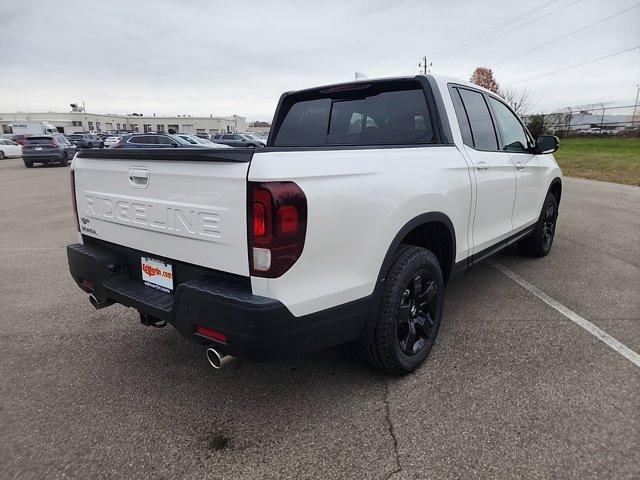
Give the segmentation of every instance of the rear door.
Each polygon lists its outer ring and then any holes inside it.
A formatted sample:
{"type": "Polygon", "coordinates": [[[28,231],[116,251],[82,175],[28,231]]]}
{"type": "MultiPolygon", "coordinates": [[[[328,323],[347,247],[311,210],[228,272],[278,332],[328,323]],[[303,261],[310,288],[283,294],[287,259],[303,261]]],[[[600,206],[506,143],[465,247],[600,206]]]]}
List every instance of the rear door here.
{"type": "Polygon", "coordinates": [[[173,259],[245,276],[249,274],[247,247],[246,201],[246,179],[251,155],[239,151],[217,159],[218,152],[208,149],[202,154],[194,149],[188,151],[177,149],[144,151],[130,149],[126,150],[89,150],[77,156],[74,165],[77,204],[82,235],[148,252],[149,257],[167,260],[173,259]],[[192,161],[188,158],[200,158],[204,160],[192,161]],[[235,155],[237,159],[228,160],[235,155]]]}
{"type": "Polygon", "coordinates": [[[474,256],[491,253],[492,247],[498,245],[510,235],[513,229],[512,216],[516,192],[516,181],[515,168],[508,154],[498,151],[498,136],[484,93],[464,87],[450,87],[450,91],[463,137],[464,151],[472,163],[476,184],[476,202],[472,236],[474,256]]]}

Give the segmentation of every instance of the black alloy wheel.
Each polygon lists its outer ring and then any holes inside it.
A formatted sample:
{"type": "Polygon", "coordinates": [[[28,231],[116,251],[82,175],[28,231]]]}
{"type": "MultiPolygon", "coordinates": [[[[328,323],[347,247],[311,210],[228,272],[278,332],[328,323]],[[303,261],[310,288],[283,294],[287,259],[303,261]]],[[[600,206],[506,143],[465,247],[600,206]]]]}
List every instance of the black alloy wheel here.
{"type": "Polygon", "coordinates": [[[550,202],[546,205],[545,214],[543,229],[542,239],[543,249],[548,251],[551,247],[553,240],[555,231],[556,217],[556,207],[554,202],[550,202]]]}
{"type": "Polygon", "coordinates": [[[433,329],[437,306],[437,287],[435,281],[431,279],[425,270],[419,270],[414,276],[406,287],[401,300],[398,317],[397,334],[398,343],[403,353],[409,356],[418,354],[427,342],[433,329]]]}
{"type": "Polygon", "coordinates": [[[550,192],[544,201],[539,218],[531,234],[518,242],[518,247],[520,251],[526,255],[537,257],[542,257],[547,255],[550,251],[555,237],[556,225],[558,214],[558,204],[554,195],[550,192]]]}

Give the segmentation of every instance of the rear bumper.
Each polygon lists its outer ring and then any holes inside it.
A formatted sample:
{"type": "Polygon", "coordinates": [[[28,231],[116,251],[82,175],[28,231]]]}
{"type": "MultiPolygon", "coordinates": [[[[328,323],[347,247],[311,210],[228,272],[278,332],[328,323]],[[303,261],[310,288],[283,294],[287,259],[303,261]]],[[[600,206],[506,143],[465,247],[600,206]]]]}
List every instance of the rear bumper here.
{"type": "Polygon", "coordinates": [[[37,154],[25,154],[23,151],[23,159],[28,161],[37,162],[35,163],[42,162],[50,162],[52,161],[57,162],[62,160],[63,156],[57,153],[37,154]]]}
{"type": "Polygon", "coordinates": [[[170,323],[183,335],[194,342],[212,346],[222,353],[254,361],[270,361],[307,353],[359,339],[369,315],[371,301],[367,298],[302,317],[296,317],[279,301],[251,294],[250,279],[230,275],[166,259],[174,264],[176,285],[173,295],[143,285],[139,269],[140,257],[144,253],[102,242],[96,243],[68,245],[67,252],[71,275],[82,290],[92,292],[96,297],[134,308],[143,313],[170,323]],[[212,340],[197,333],[195,328],[199,325],[212,329],[227,336],[226,343],[212,340]],[[91,283],[92,289],[83,284],[83,280],[91,283]]]}

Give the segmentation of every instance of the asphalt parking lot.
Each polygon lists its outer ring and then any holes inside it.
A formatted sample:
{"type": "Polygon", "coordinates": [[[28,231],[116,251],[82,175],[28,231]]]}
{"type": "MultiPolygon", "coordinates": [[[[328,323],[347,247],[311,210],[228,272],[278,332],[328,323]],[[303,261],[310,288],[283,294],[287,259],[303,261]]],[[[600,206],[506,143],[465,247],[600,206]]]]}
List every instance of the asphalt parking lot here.
{"type": "MultiPolygon", "coordinates": [[[[343,478],[640,478],[640,367],[488,263],[451,284],[446,294],[444,323],[432,354],[420,369],[405,378],[391,378],[370,370],[345,346],[285,362],[255,364],[234,360],[218,372],[208,366],[202,348],[188,343],[172,328],[157,329],[141,326],[134,311],[117,305],[96,312],[68,275],[64,246],[75,241],[67,167],[25,168],[19,160],[0,161],[0,373],[2,380],[0,395],[0,478],[196,478],[200,479],[343,478]]],[[[509,250],[494,260],[636,352],[640,350],[640,188],[566,178],[554,248],[546,259],[528,260],[509,250]]]]}

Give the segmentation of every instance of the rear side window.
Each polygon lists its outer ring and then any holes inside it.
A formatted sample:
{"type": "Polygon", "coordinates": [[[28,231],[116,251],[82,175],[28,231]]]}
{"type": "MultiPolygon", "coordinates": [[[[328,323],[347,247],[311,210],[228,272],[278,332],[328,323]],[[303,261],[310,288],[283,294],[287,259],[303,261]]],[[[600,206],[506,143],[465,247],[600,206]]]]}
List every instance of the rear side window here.
{"type": "Polygon", "coordinates": [[[464,144],[473,147],[474,145],[469,122],[464,106],[460,97],[460,94],[457,88],[450,87],[450,92],[454,108],[460,129],[462,138],[464,144]]]}
{"type": "Polygon", "coordinates": [[[461,88],[459,90],[465,109],[470,125],[474,143],[474,147],[480,150],[490,150],[494,151],[498,149],[497,137],[489,110],[482,93],[461,88]]]}
{"type": "Polygon", "coordinates": [[[383,84],[357,85],[351,89],[331,88],[310,94],[321,98],[293,100],[280,125],[274,141],[274,146],[311,146],[340,145],[360,146],[371,145],[398,145],[434,143],[434,133],[424,93],[417,82],[394,83],[396,84],[383,84]]]}
{"type": "Polygon", "coordinates": [[[132,139],[129,139],[128,143],[139,144],[155,144],[156,140],[154,136],[147,135],[143,135],[141,136],[135,136],[130,138],[132,139]]]}

